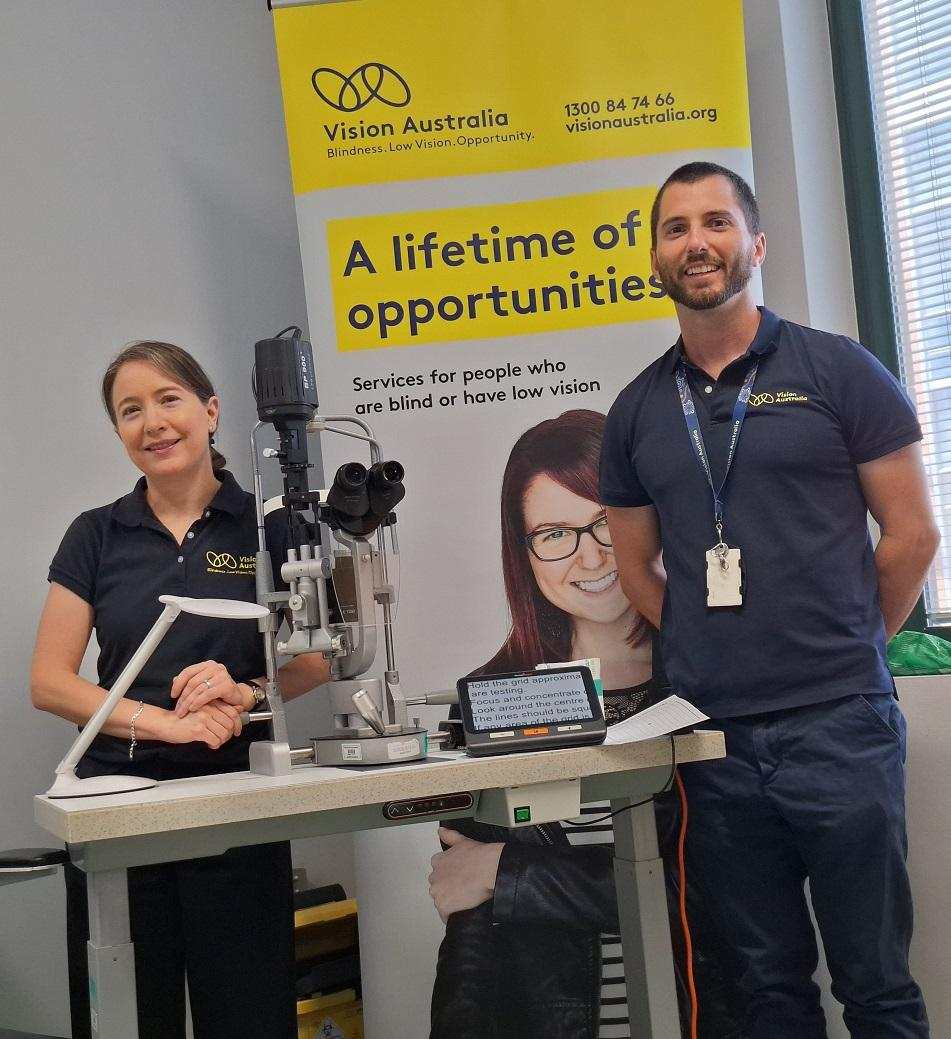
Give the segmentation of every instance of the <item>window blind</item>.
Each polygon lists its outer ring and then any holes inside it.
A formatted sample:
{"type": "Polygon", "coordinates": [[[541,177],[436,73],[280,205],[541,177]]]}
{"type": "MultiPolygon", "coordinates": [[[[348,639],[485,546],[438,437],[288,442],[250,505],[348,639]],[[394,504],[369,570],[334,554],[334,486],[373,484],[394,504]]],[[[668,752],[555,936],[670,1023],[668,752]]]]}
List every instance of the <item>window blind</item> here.
{"type": "Polygon", "coordinates": [[[928,626],[951,625],[951,3],[947,0],[862,0],[874,120],[901,379],[916,405],[924,434],[923,452],[935,510],[944,539],[924,592],[928,626]]]}

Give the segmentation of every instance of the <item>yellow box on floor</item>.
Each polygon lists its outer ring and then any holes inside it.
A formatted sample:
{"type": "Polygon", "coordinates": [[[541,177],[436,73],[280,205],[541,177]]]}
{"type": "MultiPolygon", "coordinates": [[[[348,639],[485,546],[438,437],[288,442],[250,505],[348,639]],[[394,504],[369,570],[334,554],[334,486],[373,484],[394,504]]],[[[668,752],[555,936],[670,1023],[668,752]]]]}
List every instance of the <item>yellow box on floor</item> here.
{"type": "Polygon", "coordinates": [[[342,900],[295,911],[295,941],[296,957],[299,961],[321,955],[331,954],[356,946],[358,942],[357,917],[357,904],[354,899],[342,900]]]}
{"type": "Polygon", "coordinates": [[[362,1002],[357,1000],[353,989],[349,989],[318,998],[298,1001],[297,1006],[298,1030],[298,1039],[363,1039],[362,1002]]]}

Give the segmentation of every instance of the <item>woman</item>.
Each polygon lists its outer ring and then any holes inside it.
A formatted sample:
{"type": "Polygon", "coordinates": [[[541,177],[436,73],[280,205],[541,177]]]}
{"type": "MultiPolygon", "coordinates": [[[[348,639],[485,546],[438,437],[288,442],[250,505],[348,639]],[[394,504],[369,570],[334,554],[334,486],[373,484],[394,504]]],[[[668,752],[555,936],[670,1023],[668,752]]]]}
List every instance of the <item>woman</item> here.
{"type": "MultiPolygon", "coordinates": [[[[429,889],[448,928],[440,950],[433,996],[431,1039],[465,1039],[469,1036],[528,1039],[588,1039],[630,1036],[613,874],[613,836],[610,822],[593,822],[611,810],[608,803],[583,805],[584,817],[574,826],[557,824],[508,830],[467,822],[439,830],[446,850],[434,857],[429,889]]],[[[474,674],[488,674],[532,668],[538,663],[600,657],[606,720],[612,725],[648,705],[665,683],[660,675],[652,679],[651,633],[643,619],[632,610],[621,589],[604,511],[598,500],[598,469],[605,416],[589,410],[573,410],[532,427],[516,441],[503,476],[501,503],[503,573],[513,626],[500,651],[474,674]]],[[[663,845],[671,851],[675,820],[672,801],[659,802],[663,845]]],[[[728,1039],[733,1028],[708,1004],[706,1018],[714,1029],[703,1034],[728,1039]]]]}
{"type": "MultiPolygon", "coordinates": [[[[130,493],[110,504],[81,514],[70,526],[50,566],[48,594],[38,631],[31,676],[33,705],[82,726],[95,713],[116,677],[161,611],[160,593],[255,601],[254,558],[258,547],[254,498],[241,489],[212,445],[219,418],[219,401],[204,370],[185,350],[167,343],[143,342],[126,347],[109,366],[102,380],[103,405],[129,458],[142,475],[130,493]],[[99,646],[98,686],[80,677],[79,669],[93,630],[99,646]]],[[[174,1039],[185,1036],[185,979],[187,974],[195,1039],[241,1036],[296,1037],[293,962],[293,904],[288,843],[233,849],[222,856],[129,869],[131,932],[135,944],[139,1039],[174,1039]]],[[[265,680],[263,642],[255,624],[223,622],[182,614],[78,764],[77,775],[134,774],[164,780],[247,769],[251,733],[242,729],[239,714],[258,703],[265,680]]],[[[88,937],[85,874],[66,865],[68,945],[73,1038],[91,1035],[85,945],[88,937]]],[[[280,669],[284,699],[304,693],[327,679],[327,664],[321,656],[298,657],[280,669]]],[[[266,531],[277,574],[286,557],[287,519],[272,513],[266,531]]]]}

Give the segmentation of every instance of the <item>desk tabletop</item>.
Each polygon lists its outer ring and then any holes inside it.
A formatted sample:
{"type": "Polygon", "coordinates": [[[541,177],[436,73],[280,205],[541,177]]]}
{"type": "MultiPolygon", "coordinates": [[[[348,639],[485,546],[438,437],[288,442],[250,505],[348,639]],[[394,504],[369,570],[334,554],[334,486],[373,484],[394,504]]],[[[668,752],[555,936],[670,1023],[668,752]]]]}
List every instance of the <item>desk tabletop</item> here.
{"type": "MultiPolygon", "coordinates": [[[[540,751],[471,759],[461,752],[438,752],[424,762],[371,768],[332,768],[297,765],[289,776],[269,777],[243,772],[162,782],[152,789],[116,795],[54,800],[39,794],[35,799],[35,817],[40,826],[67,843],[85,843],[217,826],[379,804],[394,800],[458,792],[527,785],[540,782],[670,766],[670,738],[663,738],[628,744],[540,751]]],[[[676,760],[686,762],[724,757],[723,733],[704,731],[675,737],[676,760]]]]}

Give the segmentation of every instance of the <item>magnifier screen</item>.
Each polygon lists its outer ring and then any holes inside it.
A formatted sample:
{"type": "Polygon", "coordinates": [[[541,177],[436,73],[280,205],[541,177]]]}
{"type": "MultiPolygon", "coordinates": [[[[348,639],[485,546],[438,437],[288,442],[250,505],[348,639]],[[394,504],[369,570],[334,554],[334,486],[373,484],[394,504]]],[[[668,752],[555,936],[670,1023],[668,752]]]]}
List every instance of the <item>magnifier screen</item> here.
{"type": "Polygon", "coordinates": [[[474,731],[487,731],[519,726],[589,720],[594,717],[582,673],[574,672],[540,672],[536,674],[512,677],[489,678],[467,681],[467,688],[474,731]]]}

